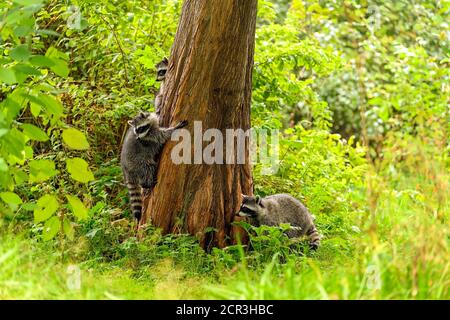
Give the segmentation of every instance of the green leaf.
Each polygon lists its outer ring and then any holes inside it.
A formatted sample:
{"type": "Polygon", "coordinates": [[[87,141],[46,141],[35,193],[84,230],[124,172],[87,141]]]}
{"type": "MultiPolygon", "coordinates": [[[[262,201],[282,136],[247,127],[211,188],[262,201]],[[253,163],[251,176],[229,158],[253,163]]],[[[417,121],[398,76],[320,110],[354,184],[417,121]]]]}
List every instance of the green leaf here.
{"type": "Polygon", "coordinates": [[[59,117],[61,116],[63,112],[63,108],[61,102],[51,95],[45,94],[40,93],[36,96],[25,93],[21,93],[22,97],[29,100],[33,106],[33,104],[36,104],[42,106],[48,114],[55,115],[53,116],[59,117]]]}
{"type": "Polygon", "coordinates": [[[21,5],[27,6],[31,5],[40,4],[44,1],[42,0],[13,0],[13,2],[21,5]]]}
{"type": "Polygon", "coordinates": [[[23,203],[21,199],[16,193],[10,192],[1,192],[0,194],[0,198],[11,207],[12,210],[16,210],[18,206],[19,205],[23,203]]]}
{"type": "Polygon", "coordinates": [[[58,172],[55,168],[55,163],[51,160],[44,159],[40,160],[36,160],[30,161],[29,165],[30,169],[30,174],[29,179],[30,183],[38,182],[42,182],[47,180],[57,174],[58,172]]]}
{"type": "Polygon", "coordinates": [[[4,107],[2,112],[7,118],[8,123],[14,119],[16,119],[19,114],[21,113],[23,106],[24,102],[25,102],[21,96],[21,92],[23,92],[22,90],[18,88],[13,93],[8,95],[6,99],[1,102],[2,107],[4,107]]]}
{"type": "Polygon", "coordinates": [[[30,124],[24,124],[22,125],[23,133],[26,135],[31,139],[38,141],[44,142],[48,140],[49,138],[47,134],[41,129],[34,125],[30,124]]]}
{"type": "Polygon", "coordinates": [[[32,18],[25,18],[27,19],[22,19],[22,20],[19,25],[16,28],[15,27],[13,32],[15,36],[20,37],[24,37],[33,32],[34,30],[34,24],[35,20],[32,18]]]}
{"type": "Polygon", "coordinates": [[[8,166],[5,160],[3,160],[5,159],[0,157],[0,170],[1,172],[5,172],[8,171],[8,166]]]}
{"type": "Polygon", "coordinates": [[[37,208],[37,204],[35,203],[26,203],[22,206],[22,210],[23,209],[27,211],[33,211],[37,208]]]}
{"type": "Polygon", "coordinates": [[[69,202],[70,207],[73,213],[79,220],[83,220],[88,218],[88,209],[87,209],[79,198],[75,196],[69,195],[66,196],[69,202]]]}
{"type": "Polygon", "coordinates": [[[10,157],[13,156],[17,157],[16,161],[23,160],[24,160],[25,152],[24,152],[26,140],[26,136],[20,131],[15,128],[13,128],[2,139],[3,148],[5,148],[10,157]]]}
{"type": "Polygon", "coordinates": [[[70,71],[68,67],[67,62],[68,58],[67,55],[57,49],[53,47],[50,47],[47,51],[45,55],[47,57],[51,59],[54,64],[53,66],[50,66],[50,69],[56,74],[62,77],[66,77],[68,76],[70,71]]]}
{"type": "Polygon", "coordinates": [[[66,61],[62,60],[63,59],[52,58],[52,60],[54,63],[54,65],[49,68],[57,75],[65,78],[69,76],[70,70],[68,66],[66,61]]]}
{"type": "Polygon", "coordinates": [[[62,137],[64,141],[70,148],[78,150],[84,150],[89,148],[89,144],[83,132],[73,128],[68,128],[70,129],[65,129],[62,134],[62,137]]]}
{"type": "Polygon", "coordinates": [[[45,222],[43,230],[42,236],[43,234],[43,239],[44,241],[48,241],[52,239],[57,235],[59,230],[60,230],[60,220],[55,216],[45,222]]]}
{"type": "Polygon", "coordinates": [[[30,53],[28,49],[28,46],[24,44],[17,46],[11,50],[10,55],[11,58],[17,61],[26,61],[29,59],[30,55],[30,53]]]}
{"type": "Polygon", "coordinates": [[[36,118],[39,116],[41,110],[41,106],[38,104],[34,103],[30,103],[30,110],[33,116],[36,118]]]}
{"type": "Polygon", "coordinates": [[[37,206],[34,210],[34,218],[35,222],[39,222],[44,221],[48,219],[55,213],[59,206],[59,205],[58,201],[56,197],[52,195],[43,195],[37,202],[37,206]]]}
{"type": "Polygon", "coordinates": [[[376,111],[378,115],[381,119],[381,120],[386,121],[388,120],[390,116],[389,107],[386,105],[385,105],[377,110],[376,111]]]}
{"type": "Polygon", "coordinates": [[[0,81],[1,81],[9,85],[16,83],[17,81],[14,71],[10,68],[5,68],[0,66],[0,81]]]}
{"type": "MultiPolygon", "coordinates": [[[[7,12],[7,17],[3,20],[8,24],[13,26],[17,26],[19,27],[25,25],[29,25],[29,23],[32,18],[33,13],[34,9],[38,9],[40,8],[33,5],[22,8],[22,10],[9,10],[9,12],[7,12]]],[[[34,18],[33,21],[34,23],[34,18]]]]}
{"type": "Polygon", "coordinates": [[[1,129],[0,130],[0,137],[1,137],[7,133],[8,133],[9,129],[3,128],[1,129]]]}
{"type": "Polygon", "coordinates": [[[40,30],[36,30],[36,34],[41,35],[41,34],[45,35],[49,35],[59,37],[61,34],[53,30],[47,29],[38,29],[40,30]]]}
{"type": "Polygon", "coordinates": [[[85,183],[86,183],[95,179],[91,171],[88,167],[88,163],[84,160],[80,158],[75,158],[71,159],[66,159],[67,170],[70,174],[73,179],[80,182],[85,183]]]}
{"type": "Polygon", "coordinates": [[[30,75],[40,76],[42,75],[40,71],[35,68],[32,67],[27,64],[21,63],[17,63],[13,68],[16,74],[16,79],[17,77],[17,73],[21,73],[22,75],[22,77],[27,77],[30,75]]]}
{"type": "Polygon", "coordinates": [[[63,108],[61,102],[52,96],[51,95],[39,93],[37,96],[28,94],[29,93],[21,93],[20,95],[24,98],[29,100],[32,103],[37,104],[43,107],[48,114],[56,115],[54,116],[59,117],[61,116],[63,112],[63,108]]]}
{"type": "Polygon", "coordinates": [[[13,67],[12,68],[15,74],[17,84],[18,83],[22,83],[30,76],[40,76],[42,75],[40,71],[26,64],[22,63],[18,63],[13,67]]]}
{"type": "Polygon", "coordinates": [[[39,55],[35,55],[30,57],[29,61],[32,65],[42,67],[51,67],[55,65],[55,62],[50,58],[45,56],[39,55]]]}
{"type": "Polygon", "coordinates": [[[28,181],[28,174],[23,171],[24,170],[16,169],[14,173],[14,177],[16,184],[16,185],[20,185],[25,182],[28,181]]]}
{"type": "Polygon", "coordinates": [[[72,224],[69,219],[64,219],[63,224],[63,230],[65,235],[72,241],[74,238],[74,229],[72,224]]]}
{"type": "Polygon", "coordinates": [[[52,46],[48,48],[46,53],[45,56],[51,58],[55,58],[60,59],[65,61],[68,60],[68,56],[64,53],[60,51],[56,48],[52,46]]]}
{"type": "Polygon", "coordinates": [[[382,105],[384,100],[383,99],[382,97],[377,97],[370,99],[368,102],[369,105],[382,105]]]}
{"type": "Polygon", "coordinates": [[[33,148],[29,146],[25,146],[24,149],[25,158],[28,159],[32,159],[34,154],[33,149],[33,148]]]}
{"type": "Polygon", "coordinates": [[[63,108],[61,102],[52,96],[43,94],[39,94],[38,99],[40,100],[44,107],[47,112],[56,116],[59,117],[61,116],[63,112],[63,108]]]}

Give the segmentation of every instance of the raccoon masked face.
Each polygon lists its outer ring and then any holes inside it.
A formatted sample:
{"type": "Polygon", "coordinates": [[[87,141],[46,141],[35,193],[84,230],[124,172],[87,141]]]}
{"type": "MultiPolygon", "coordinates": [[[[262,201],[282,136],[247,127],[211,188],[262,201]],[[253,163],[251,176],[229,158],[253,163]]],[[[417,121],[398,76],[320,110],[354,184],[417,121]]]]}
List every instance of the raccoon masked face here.
{"type": "Polygon", "coordinates": [[[163,81],[165,78],[166,73],[168,68],[168,60],[169,59],[165,58],[155,66],[157,71],[157,75],[156,80],[159,81],[163,81]]]}
{"type": "Polygon", "coordinates": [[[261,210],[261,209],[265,207],[262,205],[261,199],[259,196],[253,197],[255,196],[249,196],[243,195],[243,198],[242,203],[240,209],[238,213],[239,216],[244,217],[256,218],[261,210]]]}
{"type": "Polygon", "coordinates": [[[133,131],[136,137],[136,139],[145,139],[145,138],[150,132],[159,127],[159,122],[158,118],[155,114],[147,112],[142,112],[132,120],[128,122],[133,129],[133,131]]]}

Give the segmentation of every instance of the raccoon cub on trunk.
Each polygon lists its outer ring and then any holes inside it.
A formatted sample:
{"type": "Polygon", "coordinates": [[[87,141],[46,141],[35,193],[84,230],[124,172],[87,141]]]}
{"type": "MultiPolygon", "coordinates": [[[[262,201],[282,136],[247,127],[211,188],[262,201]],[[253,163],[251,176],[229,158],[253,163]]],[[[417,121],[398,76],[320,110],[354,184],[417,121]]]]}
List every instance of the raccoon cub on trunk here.
{"type": "Polygon", "coordinates": [[[289,238],[295,238],[307,235],[310,240],[310,245],[312,249],[317,249],[320,244],[320,238],[310,213],[304,205],[298,200],[287,194],[277,194],[262,198],[258,196],[249,196],[243,195],[243,200],[238,215],[242,217],[249,217],[252,225],[257,226],[262,225],[277,226],[283,223],[289,223],[291,227],[286,233],[289,238]]]}
{"type": "Polygon", "coordinates": [[[155,65],[155,66],[157,73],[156,77],[156,81],[160,81],[161,83],[160,87],[156,94],[154,103],[155,105],[155,111],[158,116],[159,116],[162,107],[162,103],[164,88],[164,83],[169,62],[167,58],[165,56],[162,61],[155,65]]]}
{"type": "Polygon", "coordinates": [[[129,193],[131,209],[135,218],[139,221],[141,216],[142,206],[143,189],[148,189],[145,191],[151,191],[156,183],[156,174],[158,157],[164,145],[170,138],[173,131],[186,126],[188,121],[182,121],[174,127],[166,128],[159,127],[159,119],[154,113],[142,112],[127,123],[131,126],[128,130],[122,148],[120,162],[124,177],[129,193]]]}

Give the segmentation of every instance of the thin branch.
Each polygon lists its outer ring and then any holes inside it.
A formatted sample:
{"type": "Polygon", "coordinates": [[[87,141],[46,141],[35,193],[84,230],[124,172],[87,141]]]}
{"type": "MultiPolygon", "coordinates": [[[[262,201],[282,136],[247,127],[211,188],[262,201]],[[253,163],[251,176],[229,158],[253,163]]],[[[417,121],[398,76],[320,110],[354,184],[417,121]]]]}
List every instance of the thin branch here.
{"type": "Polygon", "coordinates": [[[127,87],[128,85],[128,72],[127,67],[126,56],[124,52],[120,42],[118,38],[114,28],[110,25],[102,15],[99,15],[100,17],[111,31],[119,48],[122,58],[124,66],[125,76],[125,80],[127,87]]]}

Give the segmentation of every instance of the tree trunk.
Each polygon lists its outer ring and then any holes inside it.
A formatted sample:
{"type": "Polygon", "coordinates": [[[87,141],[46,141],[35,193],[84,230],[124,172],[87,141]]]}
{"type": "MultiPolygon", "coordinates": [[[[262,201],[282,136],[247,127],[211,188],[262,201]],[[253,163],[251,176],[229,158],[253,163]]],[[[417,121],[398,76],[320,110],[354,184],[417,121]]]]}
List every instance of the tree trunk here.
{"type": "MultiPolygon", "coordinates": [[[[241,129],[245,131],[250,128],[250,111],[257,0],[185,0],[182,13],[171,54],[168,73],[166,77],[161,122],[163,126],[174,125],[181,120],[186,120],[190,123],[186,128],[191,132],[191,143],[192,159],[194,159],[194,121],[201,121],[203,132],[210,128],[219,129],[225,138],[225,129],[241,129]]],[[[174,164],[171,158],[171,150],[178,142],[168,141],[162,153],[157,176],[158,182],[154,190],[145,200],[145,210],[140,224],[149,222],[162,229],[164,233],[188,233],[198,236],[203,247],[208,249],[212,246],[225,247],[236,235],[236,228],[230,226],[240,205],[241,193],[252,194],[251,165],[249,159],[248,139],[246,139],[245,164],[224,164],[193,164],[174,164]]],[[[203,142],[203,148],[210,143],[203,142]]],[[[225,158],[227,149],[222,152],[225,158]]]]}

